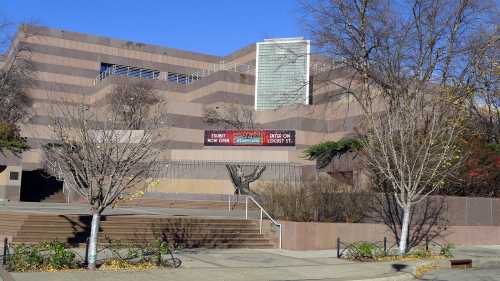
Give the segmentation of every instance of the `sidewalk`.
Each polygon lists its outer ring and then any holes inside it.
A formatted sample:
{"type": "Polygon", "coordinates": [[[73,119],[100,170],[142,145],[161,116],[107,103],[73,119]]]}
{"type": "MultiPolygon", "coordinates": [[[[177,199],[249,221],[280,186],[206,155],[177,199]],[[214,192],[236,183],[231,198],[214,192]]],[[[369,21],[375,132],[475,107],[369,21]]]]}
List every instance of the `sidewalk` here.
{"type": "Polygon", "coordinates": [[[500,245],[494,246],[463,246],[456,249],[455,254],[456,258],[467,258],[472,260],[473,264],[473,269],[442,269],[430,272],[424,275],[421,280],[431,280],[454,281],[484,280],[493,281],[500,281],[500,245]]]}
{"type": "MultiPolygon", "coordinates": [[[[382,281],[415,280],[412,273],[416,264],[423,262],[386,262],[360,263],[336,258],[336,252],[332,250],[320,251],[290,251],[274,249],[244,249],[210,250],[205,249],[201,250],[184,250],[176,255],[184,262],[180,269],[172,269],[154,270],[139,272],[128,271],[116,272],[105,271],[89,272],[22,273],[11,273],[14,281],[34,281],[43,280],[66,281],[113,280],[124,281],[146,280],[157,281],[161,280],[184,281],[219,281],[261,281],[296,280],[319,280],[323,281],[372,280],[382,281]],[[396,270],[393,264],[399,264],[400,272],[396,270]]],[[[472,246],[456,248],[456,258],[472,258],[475,266],[500,267],[500,246],[472,246]]],[[[444,259],[442,263],[448,263],[444,259]]]]}
{"type": "Polygon", "coordinates": [[[147,280],[155,281],[164,280],[181,281],[198,280],[215,281],[219,280],[229,281],[300,280],[389,280],[393,281],[400,280],[413,280],[413,275],[402,272],[398,272],[391,267],[391,263],[358,263],[341,259],[337,259],[335,251],[314,251],[302,252],[271,249],[265,250],[241,249],[232,250],[213,250],[185,251],[179,255],[184,264],[178,269],[169,269],[138,272],[107,272],[103,271],[91,272],[24,273],[11,273],[15,281],[28,281],[49,280],[60,281],[115,280],[124,281],[147,280]]]}

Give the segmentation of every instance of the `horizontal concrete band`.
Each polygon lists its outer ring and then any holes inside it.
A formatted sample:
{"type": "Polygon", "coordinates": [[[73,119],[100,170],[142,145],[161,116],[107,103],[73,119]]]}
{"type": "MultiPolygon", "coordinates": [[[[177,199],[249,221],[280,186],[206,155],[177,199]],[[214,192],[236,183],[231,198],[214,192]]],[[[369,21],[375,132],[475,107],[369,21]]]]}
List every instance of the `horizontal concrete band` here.
{"type": "MultiPolygon", "coordinates": [[[[203,104],[222,103],[237,103],[243,105],[254,106],[254,96],[249,94],[245,94],[222,90],[207,94],[203,96],[190,100],[190,102],[203,104]]],[[[41,90],[49,92],[59,92],[65,94],[82,96],[82,98],[94,95],[98,91],[103,88],[88,87],[76,85],[45,81],[35,80],[32,89],[37,90],[41,90]]],[[[345,97],[344,96],[342,90],[341,90],[316,95],[314,104],[333,103],[340,100],[345,97]]],[[[47,96],[46,99],[35,98],[34,101],[42,102],[43,101],[51,101],[50,96],[47,96]]],[[[52,102],[57,103],[65,102],[58,98],[57,98],[52,102]]],[[[163,90],[165,87],[159,86],[153,88],[156,90],[163,90]]],[[[160,96],[165,94],[160,92],[160,96]]],[[[105,82],[103,80],[103,87],[105,82]]],[[[100,101],[99,104],[103,104],[100,101]]]]}
{"type": "Polygon", "coordinates": [[[43,63],[34,61],[32,63],[34,71],[61,74],[73,76],[82,77],[93,79],[97,77],[99,73],[99,70],[91,70],[83,68],[53,64],[43,63]]]}
{"type": "Polygon", "coordinates": [[[254,106],[254,96],[249,95],[224,91],[218,91],[213,93],[191,100],[192,103],[208,104],[219,103],[236,103],[241,105],[254,106]]]}
{"type": "MultiPolygon", "coordinates": [[[[191,144],[183,144],[183,147],[187,146],[191,148],[199,146],[193,144],[203,145],[203,135],[204,131],[200,129],[195,129],[177,128],[173,127],[167,129],[164,135],[161,129],[160,131],[161,137],[154,142],[160,143],[164,143],[168,146],[164,149],[172,148],[170,142],[178,143],[180,142],[184,143],[186,142],[191,144]]],[[[275,147],[269,146],[261,147],[262,150],[274,150],[279,151],[284,149],[289,150],[296,150],[316,144],[322,141],[322,138],[330,140],[336,140],[351,136],[350,132],[342,132],[327,134],[322,134],[310,132],[306,132],[298,130],[296,133],[296,147],[275,147]]],[[[22,129],[22,134],[28,138],[28,140],[45,139],[52,141],[48,126],[41,125],[39,126],[31,126],[22,129]]],[[[240,147],[231,147],[234,149],[240,149],[240,147]]],[[[34,146],[37,142],[33,142],[34,146]]]]}
{"type": "MultiPolygon", "coordinates": [[[[35,80],[32,86],[33,95],[32,96],[34,102],[56,104],[78,104],[85,101],[78,98],[93,97],[97,95],[106,95],[100,91],[111,91],[107,89],[112,86],[112,81],[103,81],[98,88],[80,86],[61,83],[35,80]],[[35,93],[39,91],[46,92],[45,96],[35,93]],[[62,99],[66,94],[70,95],[67,100],[62,99]],[[50,96],[57,94],[54,98],[50,96]]],[[[225,88],[226,86],[219,86],[214,89],[210,88],[201,96],[188,100],[193,103],[205,104],[220,103],[237,103],[242,105],[253,106],[254,99],[254,95],[221,90],[215,90],[225,88]],[[216,91],[211,93],[212,90],[216,91]]],[[[336,90],[318,95],[319,105],[323,101],[328,104],[340,101],[344,98],[343,90],[336,90]]],[[[174,97],[166,91],[159,91],[159,95],[169,99],[174,97]]],[[[107,103],[101,99],[96,103],[101,106],[107,103]]],[[[279,119],[285,117],[281,114],[277,114],[280,115],[270,119],[279,119]]],[[[165,88],[165,86],[158,85],[155,89],[160,89],[165,88]]],[[[154,85],[163,83],[153,83],[154,85]]]]}
{"type": "Polygon", "coordinates": [[[33,82],[30,86],[31,89],[39,89],[47,91],[60,92],[67,94],[72,95],[88,96],[92,94],[96,91],[95,87],[91,86],[84,86],[72,84],[56,82],[39,80],[35,78],[33,82]]]}
{"type": "MultiPolygon", "coordinates": [[[[232,146],[224,147],[205,147],[203,142],[194,142],[171,140],[161,141],[154,147],[166,147],[171,150],[179,149],[186,150],[199,150],[204,149],[225,150],[234,150],[232,151],[240,150],[253,150],[262,151],[263,149],[262,147],[241,146],[237,147],[232,146]]],[[[29,138],[28,143],[31,149],[40,149],[43,145],[54,141],[53,139],[35,138],[29,138]]],[[[264,149],[278,151],[283,150],[296,150],[300,151],[306,149],[310,145],[298,144],[294,147],[267,147],[264,149]]]]}
{"type": "MultiPolygon", "coordinates": [[[[362,117],[358,116],[351,116],[343,119],[335,120],[329,120],[311,119],[303,117],[295,117],[277,121],[259,124],[259,127],[266,129],[277,129],[300,130],[305,132],[330,133],[352,131],[359,123],[362,117]]],[[[167,124],[163,127],[159,128],[178,128],[203,130],[208,129],[217,129],[221,127],[215,126],[206,123],[203,117],[177,114],[167,113],[167,124]]],[[[47,125],[51,124],[51,117],[44,115],[34,115],[28,123],[36,125],[47,125]]]]}
{"type": "MultiPolygon", "coordinates": [[[[51,80],[57,79],[58,81],[48,81],[39,77],[35,76],[34,83],[30,86],[34,89],[41,89],[49,91],[53,91],[75,93],[88,96],[94,94],[111,83],[115,83],[115,78],[111,77],[99,82],[97,86],[92,85],[92,79],[82,76],[70,76],[63,72],[67,66],[49,66],[45,64],[43,67],[48,68],[48,67],[56,69],[55,72],[38,72],[44,74],[44,78],[48,76],[51,80]],[[88,87],[86,83],[82,84],[66,83],[61,83],[60,81],[65,79],[65,77],[83,78],[88,79],[88,87]],[[61,79],[57,77],[61,75],[61,79]]],[[[221,82],[234,83],[238,85],[246,85],[253,86],[254,80],[253,76],[227,71],[220,71],[196,81],[188,85],[178,84],[174,82],[170,82],[157,80],[149,80],[155,90],[164,91],[170,91],[189,94],[191,92],[196,91],[213,84],[217,82],[221,82]]]]}
{"type": "MultiPolygon", "coordinates": [[[[250,95],[232,92],[224,91],[218,91],[210,93],[206,95],[192,100],[189,102],[201,104],[208,105],[215,103],[235,103],[248,106],[253,106],[254,98],[250,95]]],[[[66,101],[58,99],[52,99],[49,95],[45,99],[39,98],[32,98],[32,103],[49,104],[72,105],[79,105],[82,103],[78,101],[66,101]]],[[[95,107],[98,108],[107,105],[107,97],[103,101],[101,98],[95,107]]],[[[169,97],[168,93],[163,93],[161,92],[157,94],[161,97],[167,98],[169,97]]],[[[86,97],[83,94],[81,97],[82,98],[86,97]]],[[[65,94],[64,92],[61,94],[65,94]]]]}
{"type": "MultiPolygon", "coordinates": [[[[155,70],[182,73],[193,73],[201,70],[200,69],[178,65],[162,63],[131,58],[120,56],[109,55],[95,52],[85,51],[66,48],[40,44],[25,42],[21,42],[18,48],[26,49],[34,53],[39,53],[57,56],[64,58],[69,58],[82,60],[99,63],[101,62],[108,63],[132,66],[155,69],[155,70]]],[[[97,78],[97,73],[96,75],[91,78],[97,78]]],[[[100,71],[97,67],[96,71],[100,71]]]]}
{"type": "MultiPolygon", "coordinates": [[[[49,93],[53,92],[56,93],[67,94],[73,96],[70,99],[81,97],[81,98],[88,97],[92,97],[98,94],[102,87],[90,87],[49,81],[35,80],[30,87],[33,90],[40,90],[49,93]]],[[[225,90],[224,87],[217,87],[217,89],[212,89],[200,97],[194,97],[197,103],[212,103],[222,101],[227,101],[228,95],[231,95],[230,101],[244,104],[253,105],[253,97],[251,94],[235,93],[225,90]],[[215,94],[215,97],[210,97],[211,94],[215,94]],[[210,91],[215,91],[215,93],[210,93],[210,91]]],[[[160,81],[155,81],[159,86],[153,88],[159,91],[162,95],[161,91],[173,91],[174,93],[185,94],[189,94],[190,89],[183,87],[169,87],[168,83],[160,81]]],[[[205,85],[199,85],[198,89],[193,89],[193,91],[201,89],[204,86],[208,86],[222,81],[214,79],[211,81],[206,81],[205,85]]],[[[50,95],[48,95],[44,99],[50,102],[50,95]]],[[[63,100],[59,97],[54,99],[58,102],[63,100]]],[[[43,97],[36,97],[37,99],[41,99],[43,97]]]]}

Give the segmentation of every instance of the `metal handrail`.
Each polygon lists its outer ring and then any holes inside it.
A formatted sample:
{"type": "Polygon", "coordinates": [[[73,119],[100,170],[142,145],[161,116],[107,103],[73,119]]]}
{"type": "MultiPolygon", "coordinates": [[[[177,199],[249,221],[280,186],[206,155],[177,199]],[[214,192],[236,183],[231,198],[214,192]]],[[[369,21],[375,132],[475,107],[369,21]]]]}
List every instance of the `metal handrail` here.
{"type": "MultiPolygon", "coordinates": [[[[209,64],[206,69],[201,69],[192,73],[173,73],[171,74],[185,76],[188,82],[180,84],[188,84],[207,76],[213,73],[221,71],[232,71],[240,73],[249,74],[254,74],[255,66],[248,64],[240,64],[232,62],[228,62],[220,61],[222,62],[209,64]]],[[[145,76],[144,78],[153,77],[149,79],[157,80],[161,80],[173,82],[173,80],[169,80],[168,71],[164,72],[156,73],[159,70],[145,69],[132,66],[114,65],[113,66],[99,73],[93,82],[94,87],[99,82],[105,79],[109,76],[130,76],[131,71],[138,71],[139,75],[131,75],[134,77],[143,78],[141,76],[142,72],[147,73],[147,77],[145,76]],[[166,73],[165,77],[161,77],[161,73],[166,73]]]]}
{"type": "Polygon", "coordinates": [[[268,219],[276,226],[279,227],[279,249],[282,249],[282,225],[279,223],[269,215],[261,205],[251,196],[247,195],[245,201],[245,219],[248,220],[248,200],[250,199],[256,206],[260,208],[259,232],[261,235],[262,233],[263,214],[265,214],[268,219]]]}

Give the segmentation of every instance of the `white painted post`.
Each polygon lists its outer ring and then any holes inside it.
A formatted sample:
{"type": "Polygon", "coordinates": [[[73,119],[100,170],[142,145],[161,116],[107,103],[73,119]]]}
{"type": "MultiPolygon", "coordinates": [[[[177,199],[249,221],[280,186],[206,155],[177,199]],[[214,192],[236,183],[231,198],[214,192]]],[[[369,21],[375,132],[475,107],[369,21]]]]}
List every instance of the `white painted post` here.
{"type": "Polygon", "coordinates": [[[279,249],[282,249],[282,226],[280,223],[279,228],[280,228],[279,233],[279,249]]]}
{"type": "Polygon", "coordinates": [[[263,216],[263,210],[261,207],[260,212],[260,222],[259,233],[262,234],[262,230],[263,216]]]}
{"type": "Polygon", "coordinates": [[[231,195],[229,195],[228,198],[228,212],[232,211],[231,210],[231,195]]]}
{"type": "Polygon", "coordinates": [[[248,196],[244,198],[246,198],[245,205],[245,219],[248,220],[248,197],[248,196]]]}

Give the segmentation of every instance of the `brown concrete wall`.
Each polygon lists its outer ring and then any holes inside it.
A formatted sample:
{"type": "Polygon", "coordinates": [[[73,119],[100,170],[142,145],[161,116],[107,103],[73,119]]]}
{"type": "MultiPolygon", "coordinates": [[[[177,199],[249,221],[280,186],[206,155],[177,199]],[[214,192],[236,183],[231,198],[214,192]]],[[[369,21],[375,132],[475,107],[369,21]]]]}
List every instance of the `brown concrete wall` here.
{"type": "MultiPolygon", "coordinates": [[[[445,198],[444,203],[446,207],[444,215],[447,221],[448,226],[443,234],[443,238],[439,238],[437,242],[445,243],[443,242],[459,245],[500,245],[500,198],[474,198],[449,196],[445,198]]],[[[340,237],[343,242],[370,241],[382,241],[384,236],[392,240],[392,234],[384,224],[370,223],[324,223],[280,221],[283,225],[283,248],[294,250],[310,250],[333,249],[336,247],[336,238],[340,237]]],[[[434,200],[441,200],[442,196],[430,197],[434,200]]]]}
{"type": "MultiPolygon", "coordinates": [[[[392,235],[384,224],[369,224],[361,223],[357,224],[351,223],[322,223],[300,222],[280,221],[283,227],[282,246],[284,249],[295,250],[316,250],[335,249],[337,236],[345,243],[364,241],[383,241],[384,236],[391,240],[392,235]]],[[[438,242],[444,242],[451,243],[455,245],[500,245],[500,226],[449,226],[443,236],[438,242]]]]}
{"type": "Polygon", "coordinates": [[[22,177],[22,158],[13,154],[9,152],[0,152],[0,200],[19,201],[20,193],[20,189],[22,177]],[[18,179],[14,180],[10,178],[11,173],[17,173],[18,179]]]}
{"type": "MultiPolygon", "coordinates": [[[[496,226],[500,227],[500,198],[481,198],[461,197],[449,196],[445,198],[446,210],[446,216],[449,225],[458,226],[496,226]]],[[[439,196],[434,198],[439,199],[439,196]]]]}

